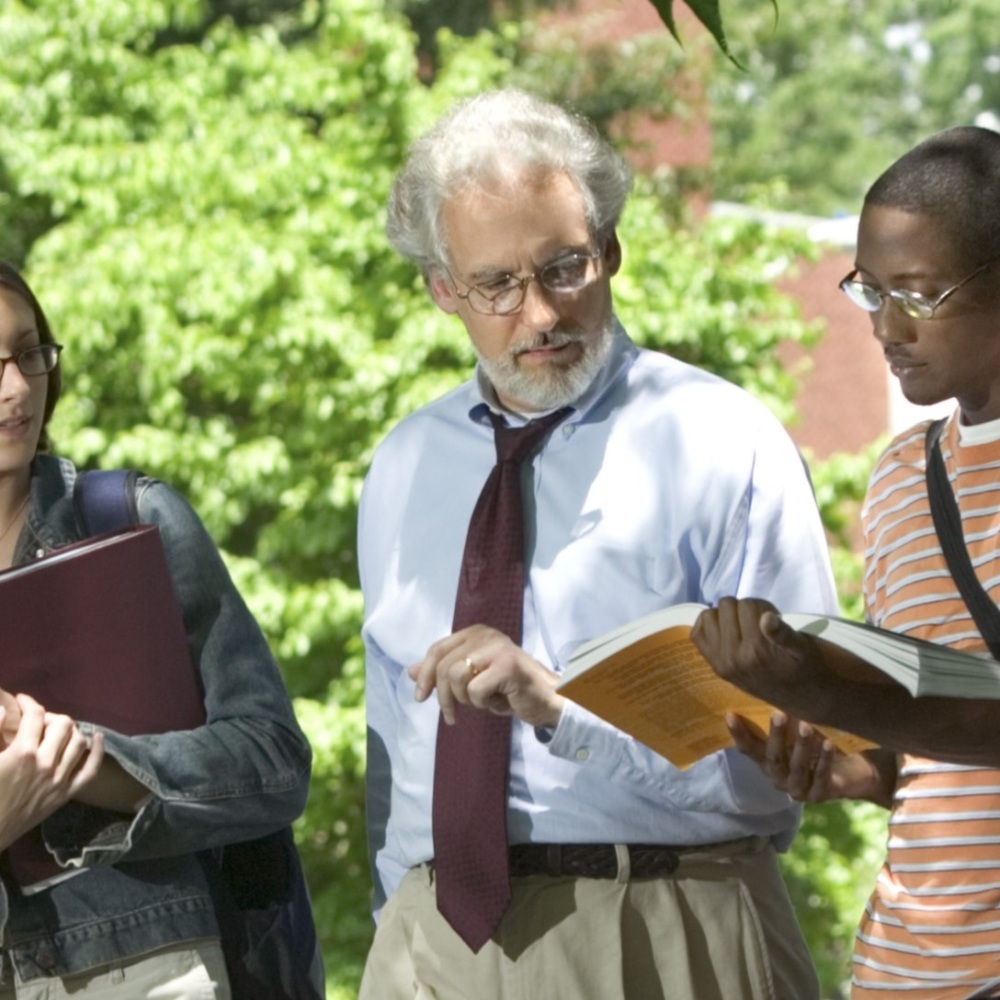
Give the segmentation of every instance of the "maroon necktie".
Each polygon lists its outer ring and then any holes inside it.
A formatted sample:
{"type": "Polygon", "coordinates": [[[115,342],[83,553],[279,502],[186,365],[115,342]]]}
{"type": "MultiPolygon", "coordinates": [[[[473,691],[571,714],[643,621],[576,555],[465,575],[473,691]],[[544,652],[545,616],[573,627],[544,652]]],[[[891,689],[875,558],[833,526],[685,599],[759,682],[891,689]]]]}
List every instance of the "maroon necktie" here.
{"type": "MultiPolygon", "coordinates": [[[[438,909],[473,951],[478,952],[497,928],[511,898],[506,818],[511,718],[459,704],[454,725],[439,721],[436,751],[433,804],[434,861],[438,909]]],[[[549,430],[570,411],[566,408],[519,428],[507,427],[500,416],[490,413],[494,425],[497,462],[486,481],[470,520],[460,575],[452,631],[474,624],[485,624],[503,632],[517,644],[521,643],[524,585],[524,541],[520,464],[537,450],[549,430]]]]}

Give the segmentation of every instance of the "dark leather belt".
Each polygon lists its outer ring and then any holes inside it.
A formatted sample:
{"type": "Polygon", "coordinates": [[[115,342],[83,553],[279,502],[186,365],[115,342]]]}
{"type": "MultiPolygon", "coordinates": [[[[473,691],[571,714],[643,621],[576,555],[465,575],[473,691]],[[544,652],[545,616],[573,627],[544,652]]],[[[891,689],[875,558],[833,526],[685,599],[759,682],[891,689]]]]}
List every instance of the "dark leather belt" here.
{"type": "MultiPolygon", "coordinates": [[[[611,879],[618,877],[619,871],[618,857],[615,846],[610,844],[574,844],[570,845],[548,844],[523,844],[510,847],[511,875],[515,877],[532,875],[565,876],[588,878],[611,879]]],[[[670,847],[657,845],[628,845],[630,877],[635,878],[657,878],[672,874],[681,863],[681,855],[687,850],[699,850],[699,848],[670,847]]]]}

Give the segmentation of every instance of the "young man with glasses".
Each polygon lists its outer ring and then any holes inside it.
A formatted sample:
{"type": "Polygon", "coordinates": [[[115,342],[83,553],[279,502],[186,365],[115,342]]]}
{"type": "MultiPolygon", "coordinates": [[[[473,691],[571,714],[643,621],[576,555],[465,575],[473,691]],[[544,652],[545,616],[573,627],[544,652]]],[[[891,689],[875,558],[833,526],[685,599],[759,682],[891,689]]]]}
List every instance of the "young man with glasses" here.
{"type": "MultiPolygon", "coordinates": [[[[891,808],[888,854],[856,937],[852,999],[861,1000],[904,994],[908,998],[987,998],[1000,994],[1000,701],[912,696],[837,649],[790,631],[764,602],[727,600],[699,619],[695,639],[721,675],[796,716],[778,719],[767,739],[757,739],[735,719],[732,728],[738,743],[781,787],[804,802],[857,797],[891,808]],[[853,730],[882,748],[851,757],[836,753],[813,727],[796,719],[853,730]]],[[[957,503],[960,534],[987,602],[1000,602],[1000,321],[1000,133],[962,126],[930,137],[892,165],[870,188],[860,217],[855,270],[840,283],[848,297],[871,314],[873,331],[907,400],[926,405],[953,398],[958,402],[938,441],[947,481],[957,503]]],[[[926,460],[930,420],[898,435],[875,465],[863,511],[866,615],[876,626],[957,648],[984,653],[987,646],[949,568],[931,510],[926,460]]]]}
{"type": "MultiPolygon", "coordinates": [[[[366,1000],[544,997],[548,1000],[643,1000],[660,995],[693,1000],[807,1000],[818,995],[815,973],[778,872],[774,851],[786,848],[798,825],[798,808],[736,752],[717,753],[681,772],[637,742],[559,696],[555,686],[571,652],[583,641],[665,606],[738,592],[819,611],[836,609],[825,541],[803,463],[787,435],[766,409],[730,383],[632,343],[613,313],[611,282],[623,259],[616,227],[632,181],[626,163],[587,123],[528,94],[506,89],[462,102],[415,144],[390,196],[388,234],[399,251],[419,264],[436,305],[462,321],[479,359],[472,379],[401,422],[378,448],[364,488],[359,524],[369,736],[368,815],[378,926],[360,994],[366,1000]],[[496,715],[513,719],[499,749],[510,774],[501,779],[499,816],[471,806],[459,816],[475,879],[498,826],[511,876],[494,917],[472,934],[444,898],[456,875],[440,836],[463,810],[441,801],[462,784],[450,767],[479,768],[488,752],[454,751],[449,730],[492,731],[496,715]],[[510,545],[519,567],[512,602],[518,627],[507,632],[494,622],[494,611],[510,610],[499,597],[469,622],[457,612],[478,579],[488,591],[510,568],[499,557],[466,572],[484,482],[504,475],[497,450],[520,427],[543,433],[519,471],[524,543],[510,545]]],[[[497,513],[485,525],[499,538],[507,518],[497,513]]]]}

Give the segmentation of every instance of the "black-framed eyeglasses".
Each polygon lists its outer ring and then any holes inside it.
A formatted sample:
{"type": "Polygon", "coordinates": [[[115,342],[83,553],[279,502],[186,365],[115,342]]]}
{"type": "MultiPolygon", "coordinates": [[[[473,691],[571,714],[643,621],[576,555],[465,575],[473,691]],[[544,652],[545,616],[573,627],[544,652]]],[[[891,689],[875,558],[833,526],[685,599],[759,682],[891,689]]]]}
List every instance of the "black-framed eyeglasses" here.
{"type": "Polygon", "coordinates": [[[59,361],[59,357],[63,347],[59,344],[42,344],[25,348],[8,357],[0,357],[0,381],[2,381],[6,365],[11,362],[15,363],[21,374],[27,377],[40,376],[48,373],[55,369],[59,361]]]}
{"type": "Polygon", "coordinates": [[[854,304],[871,313],[878,312],[886,298],[890,298],[904,314],[912,318],[927,320],[933,318],[938,308],[957,291],[993,264],[1000,260],[1000,253],[985,262],[965,278],[933,299],[918,292],[902,289],[892,289],[884,291],[874,286],[854,279],[859,269],[853,270],[839,283],[839,287],[854,304]]]}
{"type": "Polygon", "coordinates": [[[591,254],[576,252],[557,257],[531,274],[521,277],[509,274],[504,274],[469,287],[467,292],[456,291],[458,297],[466,300],[472,309],[481,314],[506,316],[515,313],[523,306],[528,284],[535,279],[547,291],[559,294],[570,294],[580,291],[595,280],[599,272],[596,262],[601,258],[601,251],[591,254]]]}

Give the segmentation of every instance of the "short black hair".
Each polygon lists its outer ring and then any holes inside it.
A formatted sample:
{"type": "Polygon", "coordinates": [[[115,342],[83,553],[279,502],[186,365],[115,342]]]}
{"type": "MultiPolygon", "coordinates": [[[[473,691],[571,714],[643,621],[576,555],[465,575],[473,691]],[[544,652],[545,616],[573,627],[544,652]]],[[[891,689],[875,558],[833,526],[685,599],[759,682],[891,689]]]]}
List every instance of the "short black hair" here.
{"type": "Polygon", "coordinates": [[[974,266],[1000,255],[1000,133],[976,126],[958,126],[935,134],[920,143],[890,166],[872,185],[865,198],[865,205],[878,205],[933,217],[941,223],[954,240],[954,249],[974,266]]]}

